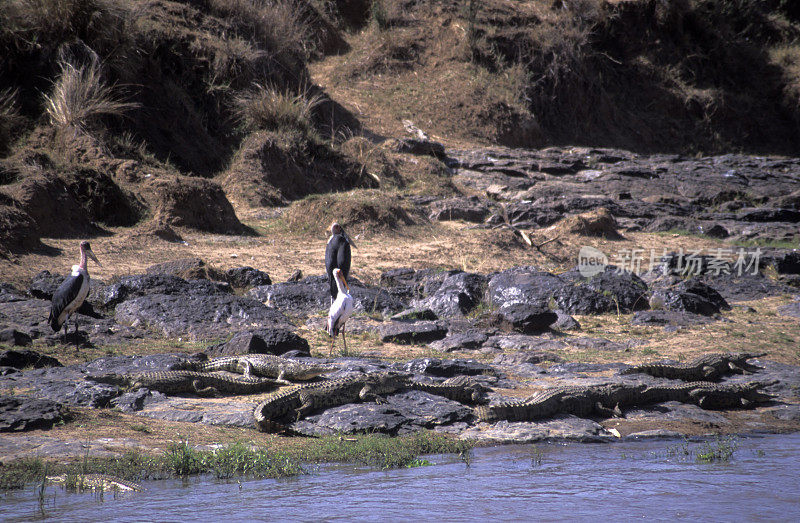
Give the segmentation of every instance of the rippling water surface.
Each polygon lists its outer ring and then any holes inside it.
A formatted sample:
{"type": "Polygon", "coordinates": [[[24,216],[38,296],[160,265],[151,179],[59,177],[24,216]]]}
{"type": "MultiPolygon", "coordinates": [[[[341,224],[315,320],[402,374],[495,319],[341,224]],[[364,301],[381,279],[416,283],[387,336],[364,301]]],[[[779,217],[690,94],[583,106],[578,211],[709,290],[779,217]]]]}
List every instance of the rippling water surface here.
{"type": "Polygon", "coordinates": [[[210,478],[143,482],[147,492],[114,494],[70,494],[57,487],[49,487],[44,505],[40,507],[33,487],[0,495],[0,521],[18,521],[47,518],[65,521],[119,521],[364,520],[522,520],[593,520],[607,518],[662,520],[683,519],[721,521],[763,520],[800,521],[800,434],[738,439],[738,448],[728,463],[700,463],[682,453],[684,446],[695,452],[704,449],[704,444],[675,441],[620,442],[615,444],[519,445],[476,450],[469,466],[452,456],[433,456],[428,459],[436,465],[408,469],[381,471],[342,465],[325,467],[309,475],[290,479],[223,482],[210,478]]]}

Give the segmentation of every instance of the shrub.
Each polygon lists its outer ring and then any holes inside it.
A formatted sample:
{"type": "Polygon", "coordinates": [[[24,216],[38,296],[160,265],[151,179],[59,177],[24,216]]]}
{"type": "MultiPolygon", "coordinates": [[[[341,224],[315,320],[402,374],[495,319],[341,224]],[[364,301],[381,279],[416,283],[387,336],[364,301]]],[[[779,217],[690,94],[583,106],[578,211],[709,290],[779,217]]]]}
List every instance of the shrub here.
{"type": "Polygon", "coordinates": [[[309,96],[308,91],[299,90],[295,93],[288,89],[282,91],[275,87],[256,84],[256,89],[250,92],[240,96],[236,100],[236,112],[244,128],[249,131],[262,130],[271,130],[275,131],[286,130],[301,130],[306,137],[315,135],[312,119],[314,109],[323,101],[323,96],[318,94],[309,96]]]}
{"type": "Polygon", "coordinates": [[[111,87],[102,84],[100,65],[94,61],[81,67],[65,62],[61,62],[61,74],[54,84],[52,94],[44,96],[47,113],[53,124],[64,127],[72,126],[82,128],[96,122],[101,115],[121,116],[127,110],[138,106],[137,104],[122,102],[116,98],[111,87]]]}

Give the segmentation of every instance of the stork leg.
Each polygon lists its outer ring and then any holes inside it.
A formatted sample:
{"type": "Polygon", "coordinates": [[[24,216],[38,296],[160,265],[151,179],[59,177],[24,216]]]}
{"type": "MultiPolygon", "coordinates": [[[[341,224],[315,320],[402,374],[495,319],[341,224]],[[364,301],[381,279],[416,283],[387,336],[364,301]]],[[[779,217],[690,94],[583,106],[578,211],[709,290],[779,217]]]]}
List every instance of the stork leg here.
{"type": "Polygon", "coordinates": [[[329,350],[329,356],[332,356],[332,352],[334,347],[335,341],[335,335],[331,337],[331,342],[329,350]]]}
{"type": "Polygon", "coordinates": [[[78,321],[77,314],[76,314],[73,319],[75,326],[74,334],[75,346],[76,351],[78,351],[79,347],[78,330],[78,321]]]}
{"type": "Polygon", "coordinates": [[[341,335],[342,333],[343,342],[343,346],[344,346],[342,354],[343,356],[347,356],[348,355],[346,343],[345,331],[344,324],[342,327],[341,335]]]}

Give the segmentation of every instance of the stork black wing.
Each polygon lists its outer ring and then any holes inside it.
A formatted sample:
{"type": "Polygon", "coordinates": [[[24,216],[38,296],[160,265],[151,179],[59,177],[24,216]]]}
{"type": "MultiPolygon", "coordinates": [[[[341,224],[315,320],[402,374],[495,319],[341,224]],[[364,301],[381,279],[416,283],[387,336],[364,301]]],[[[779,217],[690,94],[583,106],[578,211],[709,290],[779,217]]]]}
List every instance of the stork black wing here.
{"type": "Polygon", "coordinates": [[[331,296],[335,299],[338,293],[338,288],[333,277],[333,269],[340,268],[346,281],[348,279],[351,262],[351,248],[345,237],[341,233],[333,236],[327,244],[325,256],[326,271],[328,276],[331,296]]]}
{"type": "Polygon", "coordinates": [[[57,332],[64,324],[59,322],[59,317],[64,310],[78,297],[84,278],[83,273],[76,276],[69,276],[58,288],[53,295],[51,305],[50,315],[48,321],[52,329],[57,332]]]}

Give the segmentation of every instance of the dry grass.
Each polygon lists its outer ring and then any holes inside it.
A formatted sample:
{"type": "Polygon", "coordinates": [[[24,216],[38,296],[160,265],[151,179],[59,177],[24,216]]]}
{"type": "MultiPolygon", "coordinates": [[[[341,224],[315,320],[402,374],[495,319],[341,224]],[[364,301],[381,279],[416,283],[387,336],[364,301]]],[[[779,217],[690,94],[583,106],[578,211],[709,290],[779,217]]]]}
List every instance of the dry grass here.
{"type": "Polygon", "coordinates": [[[18,89],[7,88],[0,91],[0,153],[4,153],[11,144],[14,130],[22,123],[23,119],[19,111],[18,102],[18,89]]]}
{"type": "Polygon", "coordinates": [[[318,94],[312,95],[307,91],[301,91],[282,90],[274,86],[264,86],[256,84],[255,89],[236,98],[236,113],[244,128],[250,131],[263,130],[271,130],[275,131],[300,129],[307,137],[315,134],[312,118],[314,110],[318,105],[324,101],[324,97],[318,94]]]}
{"type": "Polygon", "coordinates": [[[100,116],[122,116],[126,111],[139,106],[137,104],[120,101],[114,92],[113,88],[103,84],[101,66],[96,62],[78,66],[65,62],[60,62],[61,74],[54,84],[51,94],[44,96],[46,112],[53,124],[58,126],[84,128],[98,122],[100,116]]]}
{"type": "Polygon", "coordinates": [[[800,45],[796,44],[775,47],[770,50],[770,60],[781,68],[784,79],[786,83],[783,91],[784,97],[784,104],[790,109],[796,111],[800,108],[800,45]]]}

